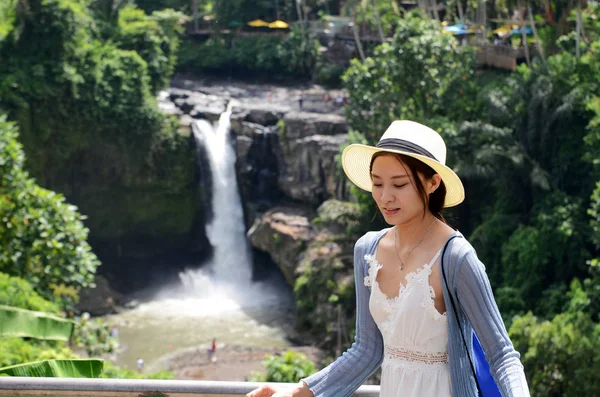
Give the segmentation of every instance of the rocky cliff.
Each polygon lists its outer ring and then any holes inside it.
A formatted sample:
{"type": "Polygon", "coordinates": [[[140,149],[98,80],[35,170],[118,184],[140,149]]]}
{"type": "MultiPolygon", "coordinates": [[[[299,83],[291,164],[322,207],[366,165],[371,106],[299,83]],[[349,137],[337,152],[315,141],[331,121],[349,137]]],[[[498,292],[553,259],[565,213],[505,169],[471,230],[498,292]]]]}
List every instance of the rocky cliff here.
{"type": "Polygon", "coordinates": [[[165,106],[179,115],[182,125],[188,126],[196,119],[203,118],[216,121],[228,102],[232,102],[232,135],[237,151],[238,182],[245,209],[249,240],[254,249],[267,254],[279,268],[296,294],[298,331],[323,342],[323,346],[333,347],[334,342],[334,326],[345,345],[349,340],[353,330],[354,287],[352,255],[354,238],[350,229],[361,215],[356,206],[342,201],[348,199],[348,184],[338,168],[336,159],[347,138],[347,123],[342,115],[343,109],[334,103],[323,101],[323,91],[316,88],[299,91],[251,86],[214,86],[179,80],[165,95],[171,103],[165,106]],[[302,98],[302,109],[297,98],[302,98]]]}

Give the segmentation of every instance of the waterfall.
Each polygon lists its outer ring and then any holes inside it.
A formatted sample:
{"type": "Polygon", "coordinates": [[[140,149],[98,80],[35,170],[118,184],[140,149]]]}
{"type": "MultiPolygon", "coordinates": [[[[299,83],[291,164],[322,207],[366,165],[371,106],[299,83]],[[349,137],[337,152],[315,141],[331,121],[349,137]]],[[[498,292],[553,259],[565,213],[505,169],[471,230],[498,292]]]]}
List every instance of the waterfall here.
{"type": "MultiPolygon", "coordinates": [[[[251,281],[252,263],[250,251],[246,238],[243,210],[239,193],[235,168],[236,155],[231,143],[231,125],[230,121],[231,106],[221,115],[216,127],[206,120],[199,120],[195,121],[197,128],[193,128],[195,138],[198,145],[204,145],[210,164],[212,180],[212,219],[206,227],[207,236],[213,248],[213,258],[206,266],[211,274],[211,279],[217,283],[224,283],[233,286],[248,286],[251,281]]],[[[182,275],[182,280],[189,288],[205,287],[207,275],[203,272],[192,271],[182,275]]]]}

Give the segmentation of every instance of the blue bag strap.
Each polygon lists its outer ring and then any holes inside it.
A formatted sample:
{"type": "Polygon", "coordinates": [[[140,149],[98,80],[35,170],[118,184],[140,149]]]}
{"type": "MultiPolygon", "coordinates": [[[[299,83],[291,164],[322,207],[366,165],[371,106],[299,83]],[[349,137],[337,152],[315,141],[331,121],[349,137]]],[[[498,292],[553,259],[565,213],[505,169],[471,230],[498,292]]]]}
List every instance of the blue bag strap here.
{"type": "Polygon", "coordinates": [[[479,396],[483,396],[483,394],[477,376],[474,363],[468,350],[468,346],[458,317],[457,310],[447,279],[443,260],[445,252],[451,240],[457,237],[462,237],[458,235],[454,235],[449,238],[445,244],[442,253],[440,261],[441,261],[441,271],[444,278],[444,281],[448,289],[448,293],[455,317],[460,330],[460,332],[467,355],[468,356],[474,379],[475,379],[479,396]]]}

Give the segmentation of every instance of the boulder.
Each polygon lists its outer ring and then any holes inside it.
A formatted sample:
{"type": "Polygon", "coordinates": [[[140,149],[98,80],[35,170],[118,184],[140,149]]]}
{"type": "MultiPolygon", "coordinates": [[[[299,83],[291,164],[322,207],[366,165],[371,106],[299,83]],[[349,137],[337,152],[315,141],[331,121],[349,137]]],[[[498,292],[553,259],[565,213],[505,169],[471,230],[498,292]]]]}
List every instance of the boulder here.
{"type": "MultiPolygon", "coordinates": [[[[220,114],[224,112],[226,108],[227,100],[228,99],[212,95],[208,95],[198,92],[187,91],[185,94],[179,93],[170,95],[176,107],[181,110],[182,113],[187,114],[196,119],[207,119],[213,121],[218,120],[220,114]]],[[[176,90],[180,92],[184,90],[176,90]]]]}
{"type": "Polygon", "coordinates": [[[273,260],[279,267],[290,286],[294,286],[296,275],[296,270],[300,260],[300,254],[305,250],[308,243],[314,238],[315,230],[309,220],[313,218],[314,212],[309,209],[294,207],[275,207],[264,214],[254,222],[247,234],[252,246],[269,254],[273,260]]]}
{"type": "Polygon", "coordinates": [[[123,295],[111,288],[106,278],[101,275],[96,275],[94,281],[96,285],[94,288],[84,288],[79,293],[79,301],[76,305],[77,310],[81,312],[87,312],[93,316],[101,316],[114,313],[118,311],[118,307],[123,304],[123,295]]]}
{"type": "Polygon", "coordinates": [[[243,135],[249,137],[253,137],[260,134],[264,134],[269,128],[259,124],[232,118],[231,123],[231,128],[234,133],[238,135],[243,135]]]}
{"type": "Polygon", "coordinates": [[[283,118],[286,113],[290,111],[290,108],[268,103],[254,103],[242,102],[232,107],[232,120],[246,121],[264,126],[269,126],[277,124],[278,121],[283,118]]]}

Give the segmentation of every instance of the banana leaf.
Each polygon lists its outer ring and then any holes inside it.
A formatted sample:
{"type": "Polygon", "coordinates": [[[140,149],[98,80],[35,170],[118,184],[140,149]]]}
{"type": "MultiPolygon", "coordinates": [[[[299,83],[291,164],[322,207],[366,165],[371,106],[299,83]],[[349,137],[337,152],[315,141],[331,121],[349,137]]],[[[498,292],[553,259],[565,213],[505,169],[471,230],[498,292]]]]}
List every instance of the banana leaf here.
{"type": "Polygon", "coordinates": [[[37,339],[69,341],[74,328],[74,322],[48,313],[27,310],[4,305],[0,305],[0,337],[29,337],[37,339]]]}
{"type": "Polygon", "coordinates": [[[70,360],[48,360],[44,361],[27,363],[0,368],[0,376],[4,375],[24,377],[57,377],[80,378],[95,378],[99,377],[103,369],[103,360],[97,359],[72,359],[70,360]]]}

